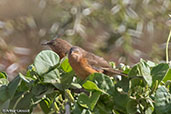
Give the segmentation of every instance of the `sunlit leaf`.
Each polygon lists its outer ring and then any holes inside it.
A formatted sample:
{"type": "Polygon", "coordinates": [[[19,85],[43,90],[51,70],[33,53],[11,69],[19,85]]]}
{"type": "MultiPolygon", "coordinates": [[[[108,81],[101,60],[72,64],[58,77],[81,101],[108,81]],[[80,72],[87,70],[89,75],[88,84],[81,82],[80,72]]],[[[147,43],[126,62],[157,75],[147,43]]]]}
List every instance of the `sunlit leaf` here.
{"type": "Polygon", "coordinates": [[[94,82],[88,80],[82,85],[85,89],[93,91],[94,90],[101,92],[105,94],[107,94],[107,93],[98,87],[94,82]]]}
{"type": "Polygon", "coordinates": [[[48,83],[52,83],[52,84],[56,83],[60,84],[61,82],[59,78],[60,78],[60,77],[58,69],[55,69],[43,75],[43,82],[48,83]]]}
{"type": "Polygon", "coordinates": [[[169,80],[171,80],[171,68],[169,69],[168,70],[162,81],[165,82],[169,80]]]}
{"type": "Polygon", "coordinates": [[[25,77],[23,74],[19,73],[19,77],[24,81],[28,83],[30,82],[31,78],[25,77]]]}
{"type": "Polygon", "coordinates": [[[7,79],[1,78],[0,81],[0,87],[3,85],[8,85],[9,81],[7,79]]]}
{"type": "Polygon", "coordinates": [[[37,73],[40,75],[44,74],[51,71],[52,70],[59,64],[59,56],[54,52],[50,50],[43,50],[45,51],[41,51],[36,57],[34,61],[34,63],[37,73]]]}
{"type": "Polygon", "coordinates": [[[62,69],[66,72],[71,72],[72,70],[72,68],[69,63],[68,58],[66,58],[62,61],[61,65],[62,69]]]}
{"type": "Polygon", "coordinates": [[[7,74],[4,72],[0,72],[0,80],[2,78],[7,79],[7,74]]]}
{"type": "Polygon", "coordinates": [[[147,63],[149,67],[153,67],[156,66],[156,63],[153,62],[148,60],[146,63],[147,63]]]}

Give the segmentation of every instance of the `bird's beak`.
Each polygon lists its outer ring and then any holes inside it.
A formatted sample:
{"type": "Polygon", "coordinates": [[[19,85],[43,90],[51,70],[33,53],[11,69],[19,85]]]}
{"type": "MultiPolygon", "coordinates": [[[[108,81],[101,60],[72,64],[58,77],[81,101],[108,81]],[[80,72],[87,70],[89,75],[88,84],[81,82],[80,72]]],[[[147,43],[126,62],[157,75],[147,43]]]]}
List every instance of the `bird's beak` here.
{"type": "Polygon", "coordinates": [[[48,41],[41,43],[41,45],[52,45],[53,42],[49,41],[48,41]]]}

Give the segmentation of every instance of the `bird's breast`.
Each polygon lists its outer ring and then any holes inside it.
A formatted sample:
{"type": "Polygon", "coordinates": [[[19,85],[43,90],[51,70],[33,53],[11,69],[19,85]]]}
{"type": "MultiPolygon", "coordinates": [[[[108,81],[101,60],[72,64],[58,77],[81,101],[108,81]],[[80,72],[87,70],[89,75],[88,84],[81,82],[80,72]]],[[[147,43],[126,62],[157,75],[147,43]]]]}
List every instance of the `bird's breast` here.
{"type": "Polygon", "coordinates": [[[86,59],[84,58],[80,58],[82,59],[77,60],[71,56],[69,56],[69,62],[71,66],[75,72],[80,78],[84,80],[86,78],[91,74],[97,72],[97,71],[92,68],[91,67],[88,63],[86,59]]]}

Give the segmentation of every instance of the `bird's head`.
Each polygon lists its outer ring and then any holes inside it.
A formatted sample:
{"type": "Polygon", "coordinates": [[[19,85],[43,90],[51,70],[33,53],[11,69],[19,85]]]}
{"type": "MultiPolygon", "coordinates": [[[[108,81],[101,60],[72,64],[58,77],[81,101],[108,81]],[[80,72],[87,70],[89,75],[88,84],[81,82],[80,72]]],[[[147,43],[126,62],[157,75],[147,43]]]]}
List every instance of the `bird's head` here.
{"type": "Polygon", "coordinates": [[[83,56],[84,52],[84,50],[76,46],[74,46],[70,49],[69,53],[69,57],[71,57],[76,60],[79,61],[82,56],[83,56]]]}
{"type": "Polygon", "coordinates": [[[57,39],[54,39],[50,41],[48,41],[42,44],[43,45],[47,45],[55,52],[59,55],[61,59],[65,56],[66,56],[66,53],[67,55],[69,51],[72,46],[71,44],[64,40],[60,38],[55,38],[57,39]]]}
{"type": "Polygon", "coordinates": [[[70,44],[66,41],[60,38],[56,38],[50,41],[48,41],[44,43],[41,44],[43,45],[47,45],[51,47],[52,46],[62,46],[60,47],[65,46],[71,46],[71,44],[70,44]]]}

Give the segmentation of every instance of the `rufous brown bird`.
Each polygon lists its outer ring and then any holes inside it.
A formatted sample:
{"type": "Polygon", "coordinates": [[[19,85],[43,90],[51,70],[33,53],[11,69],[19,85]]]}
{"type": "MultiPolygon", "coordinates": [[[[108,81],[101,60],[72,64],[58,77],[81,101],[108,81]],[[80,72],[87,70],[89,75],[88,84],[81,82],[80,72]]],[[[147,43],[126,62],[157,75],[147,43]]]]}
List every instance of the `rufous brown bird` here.
{"type": "Polygon", "coordinates": [[[51,47],[50,48],[60,56],[60,60],[68,54],[69,62],[71,66],[77,75],[83,80],[89,76],[89,75],[97,72],[106,74],[107,75],[112,76],[116,74],[124,76],[127,76],[121,72],[123,71],[113,69],[106,60],[101,57],[97,56],[92,53],[88,52],[81,48],[76,46],[72,46],[71,44],[64,40],[59,38],[57,38],[50,41],[43,43],[43,45],[47,45],[51,47]]]}
{"type": "Polygon", "coordinates": [[[70,49],[71,49],[72,45],[66,41],[60,38],[55,38],[57,39],[54,39],[50,41],[48,41],[42,44],[43,45],[47,45],[55,52],[59,55],[60,59],[61,59],[66,56],[70,49]]]}
{"type": "Polygon", "coordinates": [[[75,72],[77,76],[78,76],[83,80],[85,79],[91,74],[99,72],[99,73],[103,73],[109,76],[113,76],[117,74],[122,76],[126,76],[126,74],[123,74],[122,71],[118,70],[112,68],[107,61],[103,58],[95,55],[95,54],[88,52],[81,48],[76,46],[73,46],[70,50],[68,54],[68,56],[69,62],[71,66],[75,72]]]}

